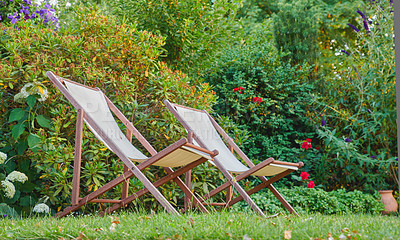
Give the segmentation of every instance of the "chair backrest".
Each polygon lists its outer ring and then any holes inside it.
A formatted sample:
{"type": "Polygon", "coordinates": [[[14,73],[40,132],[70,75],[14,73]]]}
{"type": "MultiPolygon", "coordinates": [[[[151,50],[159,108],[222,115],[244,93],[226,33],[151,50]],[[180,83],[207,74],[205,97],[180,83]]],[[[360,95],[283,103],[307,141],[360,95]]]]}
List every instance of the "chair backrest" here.
{"type": "Polygon", "coordinates": [[[213,158],[217,159],[228,171],[235,172],[242,172],[248,170],[248,167],[242,164],[229,149],[226,145],[217,131],[213,125],[208,114],[204,111],[179,106],[172,104],[173,107],[176,111],[179,116],[190,129],[186,129],[193,132],[202,143],[197,143],[194,139],[194,144],[203,147],[207,149],[214,149],[218,150],[219,154],[213,158]]]}
{"type": "MultiPolygon", "coordinates": [[[[107,136],[126,156],[132,160],[143,160],[148,158],[144,154],[134,147],[124,134],[122,132],[114,118],[109,108],[104,95],[100,90],[87,87],[71,81],[64,81],[64,84],[69,93],[91,119],[96,122],[101,129],[107,136]]],[[[92,126],[85,120],[86,124],[98,139],[113,152],[115,152],[92,126]]]]}

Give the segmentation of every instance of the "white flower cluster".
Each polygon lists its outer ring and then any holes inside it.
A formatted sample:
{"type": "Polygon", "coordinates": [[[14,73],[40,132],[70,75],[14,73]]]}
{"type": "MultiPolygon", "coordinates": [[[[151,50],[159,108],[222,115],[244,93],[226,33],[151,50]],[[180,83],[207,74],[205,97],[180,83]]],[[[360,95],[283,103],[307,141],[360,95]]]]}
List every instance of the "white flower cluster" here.
{"type": "Polygon", "coordinates": [[[24,85],[20,92],[15,95],[14,97],[14,101],[19,103],[23,103],[24,101],[28,96],[37,94],[41,97],[38,100],[42,102],[46,100],[48,97],[48,92],[46,88],[41,84],[37,82],[32,82],[34,83],[28,83],[24,85]]]}
{"type": "Polygon", "coordinates": [[[33,209],[33,212],[40,213],[50,213],[50,209],[47,205],[43,203],[40,203],[36,205],[35,206],[33,209]]]}
{"type": "Polygon", "coordinates": [[[18,171],[14,171],[12,172],[6,177],[6,181],[14,182],[17,181],[23,183],[28,180],[28,178],[25,174],[18,171]]]}
{"type": "Polygon", "coordinates": [[[14,197],[15,192],[15,188],[13,184],[10,182],[6,180],[2,181],[1,180],[1,185],[4,189],[5,193],[5,197],[10,198],[10,199],[14,197]]]}
{"type": "Polygon", "coordinates": [[[6,153],[0,152],[0,164],[3,164],[7,158],[7,155],[5,154],[6,153]]]}

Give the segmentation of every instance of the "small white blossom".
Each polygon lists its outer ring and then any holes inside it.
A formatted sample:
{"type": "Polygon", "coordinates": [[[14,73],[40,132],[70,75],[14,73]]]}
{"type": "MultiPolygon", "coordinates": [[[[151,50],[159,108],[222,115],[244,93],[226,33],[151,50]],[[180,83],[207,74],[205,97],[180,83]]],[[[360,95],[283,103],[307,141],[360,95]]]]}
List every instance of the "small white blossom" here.
{"type": "Polygon", "coordinates": [[[40,5],[45,1],[43,0],[34,0],[35,3],[39,5],[40,5]]]}
{"type": "Polygon", "coordinates": [[[3,164],[7,158],[7,155],[5,154],[6,153],[0,152],[0,164],[3,164]]]}
{"type": "Polygon", "coordinates": [[[6,178],[6,180],[11,181],[9,182],[13,182],[17,181],[23,183],[28,180],[28,178],[25,174],[18,171],[14,171],[10,173],[6,178]]]}
{"type": "Polygon", "coordinates": [[[35,206],[33,209],[33,212],[40,213],[50,213],[50,209],[47,205],[43,203],[40,203],[36,205],[35,206]]]}
{"type": "Polygon", "coordinates": [[[72,6],[71,5],[70,1],[69,3],[68,1],[65,6],[68,7],[72,6]]]}
{"type": "Polygon", "coordinates": [[[14,101],[16,102],[23,103],[24,101],[28,96],[37,94],[41,97],[38,100],[41,102],[45,101],[48,97],[48,92],[46,88],[40,83],[36,82],[32,82],[34,83],[28,83],[24,85],[20,91],[20,93],[17,93],[14,97],[14,101]]]}
{"type": "Polygon", "coordinates": [[[15,191],[15,186],[10,182],[6,180],[2,181],[1,180],[1,185],[4,189],[5,193],[5,197],[10,198],[10,199],[14,197],[15,191]]]}
{"type": "Polygon", "coordinates": [[[53,6],[59,5],[58,4],[58,0],[49,0],[49,4],[53,6]]]}

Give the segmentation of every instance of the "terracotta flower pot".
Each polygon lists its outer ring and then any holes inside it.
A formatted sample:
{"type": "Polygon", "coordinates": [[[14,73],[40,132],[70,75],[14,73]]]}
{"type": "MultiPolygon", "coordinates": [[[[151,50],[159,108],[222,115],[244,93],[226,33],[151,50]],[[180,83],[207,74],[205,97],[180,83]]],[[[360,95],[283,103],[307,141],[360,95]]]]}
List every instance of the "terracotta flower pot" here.
{"type": "Polygon", "coordinates": [[[389,214],[395,212],[397,212],[398,206],[397,202],[393,196],[392,194],[393,190],[379,190],[381,191],[377,191],[381,194],[381,201],[385,206],[385,211],[382,211],[383,214],[389,214]]]}

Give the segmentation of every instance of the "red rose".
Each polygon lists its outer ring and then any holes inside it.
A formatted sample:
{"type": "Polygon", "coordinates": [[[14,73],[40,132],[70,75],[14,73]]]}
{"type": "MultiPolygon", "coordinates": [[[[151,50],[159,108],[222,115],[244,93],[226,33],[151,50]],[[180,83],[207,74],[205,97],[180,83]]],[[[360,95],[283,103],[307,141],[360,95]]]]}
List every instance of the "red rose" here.
{"type": "Polygon", "coordinates": [[[308,188],[314,188],[315,186],[315,185],[314,181],[310,181],[308,184],[308,188]]]}
{"type": "Polygon", "coordinates": [[[239,88],[234,88],[234,92],[240,91],[239,90],[239,88]]]}
{"type": "Polygon", "coordinates": [[[306,172],[301,172],[300,176],[302,179],[303,180],[308,180],[309,176],[310,175],[306,172]]]}
{"type": "Polygon", "coordinates": [[[312,139],[308,138],[305,140],[309,143],[313,142],[312,141],[312,139]]]}
{"type": "Polygon", "coordinates": [[[244,88],[243,87],[239,87],[240,90],[244,90],[244,88]]]}
{"type": "Polygon", "coordinates": [[[257,97],[253,97],[252,100],[254,103],[257,102],[258,98],[257,97]]]}
{"type": "Polygon", "coordinates": [[[316,147],[316,150],[319,150],[319,147],[316,147]]]}
{"type": "Polygon", "coordinates": [[[263,101],[261,97],[258,97],[258,102],[261,103],[263,102],[261,101],[263,101]]]}
{"type": "Polygon", "coordinates": [[[312,147],[311,143],[305,142],[303,142],[301,146],[301,148],[306,149],[307,151],[307,149],[312,147]]]}

